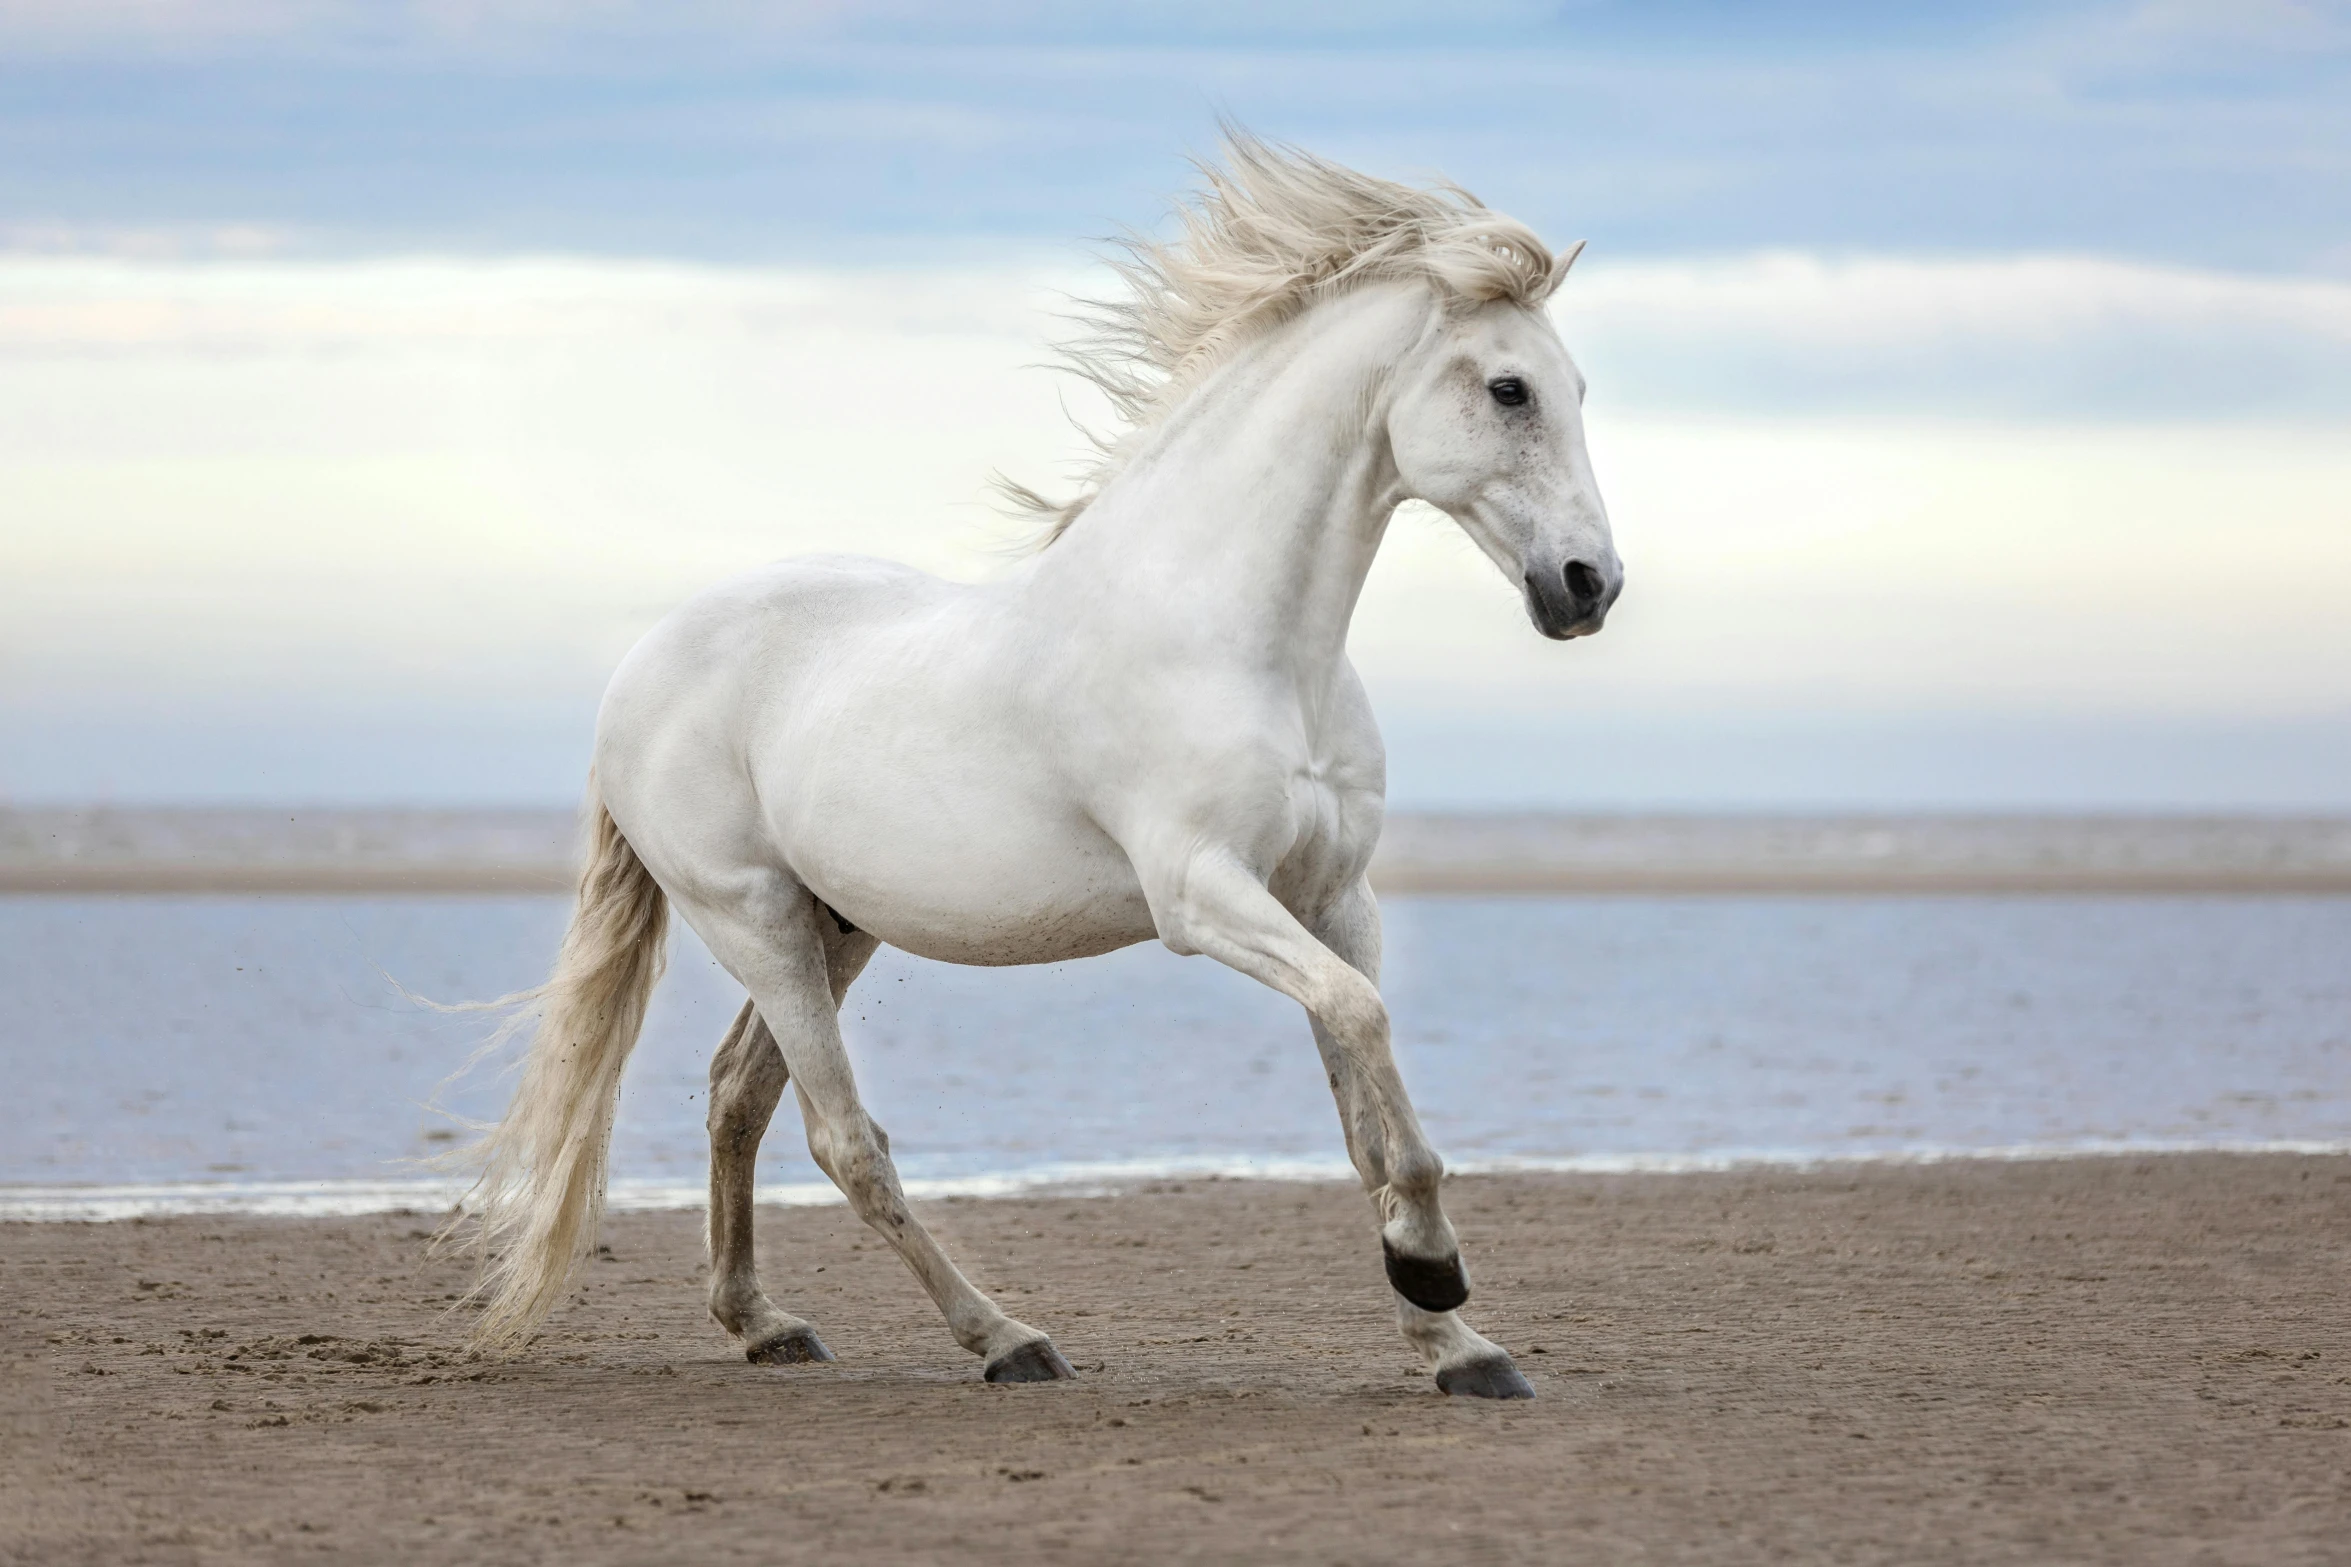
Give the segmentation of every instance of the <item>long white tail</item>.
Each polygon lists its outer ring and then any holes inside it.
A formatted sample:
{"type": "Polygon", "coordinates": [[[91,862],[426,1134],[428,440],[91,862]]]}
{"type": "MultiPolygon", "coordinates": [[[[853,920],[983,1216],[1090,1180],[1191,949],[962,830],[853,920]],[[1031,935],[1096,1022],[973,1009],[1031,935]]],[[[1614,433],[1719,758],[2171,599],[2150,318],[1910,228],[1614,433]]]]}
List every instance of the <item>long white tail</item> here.
{"type": "Polygon", "coordinates": [[[550,979],[509,1001],[526,1004],[537,1021],[520,1080],[505,1117],[463,1156],[480,1174],[463,1207],[476,1221],[461,1232],[461,1214],[442,1233],[480,1254],[483,1268],[471,1298],[484,1304],[471,1336],[475,1351],[504,1357],[522,1350],[563,1297],[596,1239],[605,1198],[608,1147],[624,1065],[639,1036],[649,1000],[662,972],[666,943],[667,899],[605,809],[591,777],[587,807],[587,843],[575,910],[550,979]]]}

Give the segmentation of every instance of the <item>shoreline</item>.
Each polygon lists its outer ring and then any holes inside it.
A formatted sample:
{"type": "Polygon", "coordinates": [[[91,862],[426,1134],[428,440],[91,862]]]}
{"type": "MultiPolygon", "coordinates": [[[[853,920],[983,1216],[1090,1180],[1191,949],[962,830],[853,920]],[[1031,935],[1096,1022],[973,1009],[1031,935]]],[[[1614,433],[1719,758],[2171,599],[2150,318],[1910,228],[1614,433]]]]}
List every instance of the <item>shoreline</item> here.
{"type": "MultiPolygon", "coordinates": [[[[2327,816],[2194,816],[1866,814],[1764,815],[1395,812],[1389,816],[1369,875],[1382,894],[1437,896],[2081,895],[2234,896],[2351,894],[2351,818],[2327,816]]],[[[0,895],[185,895],[416,896],[561,894],[571,888],[576,822],[571,810],[0,808],[0,895]]]]}
{"type": "Polygon", "coordinates": [[[197,1217],[104,1224],[0,1224],[0,1560],[83,1562],[838,1560],[1357,1562],[1394,1559],[2137,1563],[2331,1560],[2351,1514],[2351,1333],[2339,1305],[2351,1257],[2351,1156],[2188,1154],[1658,1174],[1462,1176],[1447,1191],[1475,1283],[1470,1320],[1517,1355],[1539,1397],[1511,1406],[1441,1398],[1393,1330],[1362,1196],[1337,1184],[1173,1180],[1112,1196],[931,1200],[923,1215],[977,1282],[1058,1341],[1080,1378],[1044,1388],[988,1387],[893,1255],[838,1206],[760,1210],[763,1274],[777,1298],[816,1321],[840,1359],[822,1366],[754,1367],[703,1315],[699,1214],[615,1214],[599,1258],[532,1354],[500,1365],[464,1360],[450,1305],[466,1274],[420,1255],[429,1220],[197,1217]]]}
{"type": "MultiPolygon", "coordinates": [[[[1936,866],[1758,866],[1743,864],[1600,868],[1532,865],[1381,864],[1375,861],[1369,880],[1381,896],[1450,897],[1850,897],[2115,896],[2190,897],[2351,896],[2351,867],[2318,866],[2118,869],[1936,866]]],[[[0,896],[246,896],[335,897],[569,896],[576,875],[569,863],[367,866],[174,863],[0,863],[0,896]]]]}
{"type": "MultiPolygon", "coordinates": [[[[1447,1178],[1598,1176],[1813,1175],[1858,1170],[1980,1164],[2007,1165],[2192,1156],[2351,1158],[2351,1139],[2288,1138],[2123,1141],[1995,1146],[1936,1145],[1844,1152],[1744,1149],[1697,1152],[1478,1157],[1447,1160],[1447,1178]]],[[[101,1183],[0,1182],[0,1223],[101,1223],[203,1216],[316,1219],[446,1213],[471,1183],[447,1179],[292,1178],[243,1181],[218,1179],[101,1183]]],[[[1341,1157],[1209,1158],[1043,1165],[1019,1171],[902,1179],[905,1194],[915,1201],[1115,1198],[1168,1182],[1352,1186],[1356,1174],[1341,1157]]],[[[608,1183],[605,1211],[616,1214],[701,1213],[708,1204],[704,1183],[619,1176],[608,1183]]],[[[829,1181],[805,1181],[756,1185],[753,1202],[760,1208],[837,1207],[846,1201],[829,1181]]]]}

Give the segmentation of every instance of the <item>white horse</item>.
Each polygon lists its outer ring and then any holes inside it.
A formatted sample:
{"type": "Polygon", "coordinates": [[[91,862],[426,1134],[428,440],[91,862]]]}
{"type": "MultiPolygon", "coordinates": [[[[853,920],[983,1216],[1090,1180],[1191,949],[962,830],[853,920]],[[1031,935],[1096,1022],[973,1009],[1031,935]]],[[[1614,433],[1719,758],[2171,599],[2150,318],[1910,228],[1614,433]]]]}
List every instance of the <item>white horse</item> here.
{"type": "MultiPolygon", "coordinates": [[[[483,1141],[476,1238],[487,1260],[476,1345],[511,1353],[536,1332],[594,1243],[620,1077],[659,971],[671,904],[750,995],[711,1066],[710,1312],[759,1363],[831,1359],[813,1327],[762,1292],[752,1257],[755,1152],[787,1082],[797,1091],[812,1157],[906,1262],[993,1383],[1072,1376],[1044,1331],[1009,1317],[962,1274],[907,1207],[883,1132],[860,1104],[836,1009],[878,944],[964,964],[1048,964],[1157,938],[1177,954],[1205,954],[1298,1000],[1311,1020],[1355,1168],[1373,1200],[1402,1328],[1449,1394],[1532,1396],[1509,1356],[1460,1319],[1470,1285],[1438,1193],[1441,1170],[1399,1077],[1379,989],[1380,916],[1365,874],[1383,818],[1384,748],[1345,645],[1351,614],[1393,511],[1408,498],[1438,506],[1518,585],[1537,630],[1559,640],[1597,632],[1622,580],[1582,437],[1583,380],[1542,310],[1573,262],[1456,188],[1410,189],[1235,134],[1169,243],[1131,242],[1120,263],[1131,297],[1097,307],[1100,333],[1072,355],[1127,420],[1078,501],[1049,507],[1047,544],[994,581],[966,586],[862,557],[793,559],[716,587],[667,617],[622,662],[600,709],[580,897],[509,1114],[483,1141]]],[[[909,367],[909,419],[919,423],[919,367],[909,367]]]]}

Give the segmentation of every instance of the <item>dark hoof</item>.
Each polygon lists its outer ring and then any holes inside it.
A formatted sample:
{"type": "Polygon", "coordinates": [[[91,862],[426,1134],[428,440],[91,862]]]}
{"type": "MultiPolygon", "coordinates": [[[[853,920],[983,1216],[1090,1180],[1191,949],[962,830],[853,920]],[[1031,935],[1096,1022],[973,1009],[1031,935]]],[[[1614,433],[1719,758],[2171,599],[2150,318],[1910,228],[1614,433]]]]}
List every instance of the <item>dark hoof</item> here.
{"type": "Polygon", "coordinates": [[[1395,1291],[1416,1307],[1428,1312],[1444,1312],[1458,1309],[1469,1297],[1469,1283],[1457,1254],[1435,1262],[1400,1255],[1383,1237],[1383,1252],[1387,1276],[1395,1291]]]}
{"type": "Polygon", "coordinates": [[[983,1378],[990,1383],[1032,1383],[1074,1379],[1075,1371],[1049,1340],[1039,1339],[1019,1346],[986,1365],[983,1378]]]}
{"type": "Polygon", "coordinates": [[[833,1361],[835,1356],[809,1327],[791,1329],[746,1349],[746,1359],[753,1364],[795,1364],[833,1361]]]}
{"type": "Polygon", "coordinates": [[[1532,1386],[1506,1354],[1439,1370],[1436,1380],[1439,1390],[1449,1396],[1472,1397],[1503,1400],[1532,1398],[1536,1395],[1532,1386]]]}

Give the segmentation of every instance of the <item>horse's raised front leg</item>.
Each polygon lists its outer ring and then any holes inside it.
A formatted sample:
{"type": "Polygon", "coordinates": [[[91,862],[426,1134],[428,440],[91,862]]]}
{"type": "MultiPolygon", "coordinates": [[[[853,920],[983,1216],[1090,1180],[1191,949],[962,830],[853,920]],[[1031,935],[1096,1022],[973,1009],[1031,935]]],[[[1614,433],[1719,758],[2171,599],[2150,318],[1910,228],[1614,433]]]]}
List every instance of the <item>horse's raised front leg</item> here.
{"type": "Polygon", "coordinates": [[[1002,1383],[1059,1380],[1075,1374],[1044,1333],[1008,1316],[961,1273],[909,1210],[888,1151],[888,1137],[863,1108],[838,1028],[836,997],[846,986],[826,949],[833,918],[814,897],[795,884],[770,887],[739,910],[680,904],[714,953],[747,988],[802,1108],[810,1153],[864,1222],[892,1245],[940,1309],[958,1343],[984,1360],[986,1380],[1002,1383]]]}
{"type": "Polygon", "coordinates": [[[1190,862],[1154,906],[1165,942],[1179,952],[1201,952],[1296,999],[1308,1012],[1333,1085],[1352,1158],[1378,1212],[1386,1271],[1398,1298],[1402,1329],[1434,1367],[1440,1388],[1449,1393],[1508,1398],[1533,1396],[1507,1354],[1460,1323],[1457,1313],[1469,1291],[1456,1237],[1438,1198],[1443,1166],[1421,1129],[1391,1052],[1388,1015],[1375,984],[1380,942],[1377,909],[1367,886],[1352,888],[1322,922],[1322,940],[1302,926],[1245,867],[1230,858],[1210,854],[1190,862]]]}
{"type": "MultiPolygon", "coordinates": [[[[743,1341],[749,1361],[772,1364],[828,1361],[834,1358],[808,1322],[778,1308],[760,1286],[754,1258],[753,1203],[756,1154],[789,1077],[782,1056],[755,1004],[747,1000],[711,1062],[708,1126],[711,1140],[709,1227],[708,1240],[711,1263],[709,1310],[720,1325],[743,1341]]],[[[826,932],[829,976],[836,1009],[878,944],[862,932],[826,932]]]]}
{"type": "MultiPolygon", "coordinates": [[[[1394,1251],[1389,1251],[1391,1280],[1397,1286],[1398,1325],[1434,1370],[1439,1388],[1450,1394],[1499,1398],[1532,1398],[1533,1389],[1505,1351],[1470,1328],[1458,1315],[1459,1298],[1450,1309],[1428,1309],[1408,1296],[1395,1278],[1394,1251]]],[[[1309,1013],[1313,1031],[1340,1114],[1352,1163],[1385,1219],[1385,1193],[1392,1188],[1387,1172],[1386,1117],[1372,1081],[1323,1021],[1309,1013]]],[[[1367,882],[1359,879],[1316,924],[1313,934],[1338,957],[1376,986],[1381,958],[1381,924],[1377,901],[1367,882]]],[[[1457,1283],[1462,1298],[1467,1297],[1466,1273],[1457,1283]]],[[[1396,1094],[1404,1092],[1397,1077],[1396,1094]]]]}

